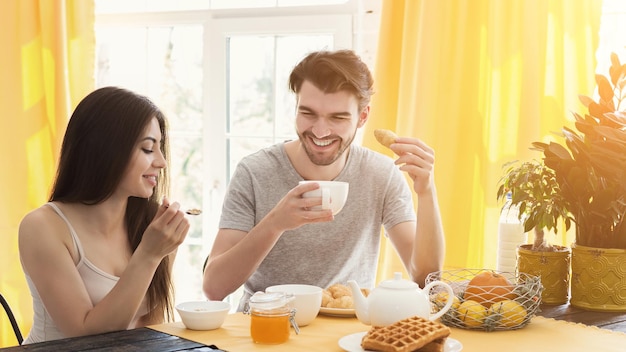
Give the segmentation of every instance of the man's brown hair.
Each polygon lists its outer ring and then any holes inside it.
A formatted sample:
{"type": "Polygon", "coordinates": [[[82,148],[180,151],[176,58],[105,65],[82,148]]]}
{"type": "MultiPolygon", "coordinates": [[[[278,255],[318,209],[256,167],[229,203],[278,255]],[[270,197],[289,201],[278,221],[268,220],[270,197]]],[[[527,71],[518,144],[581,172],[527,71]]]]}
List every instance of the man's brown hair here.
{"type": "Polygon", "coordinates": [[[290,75],[289,80],[289,89],[294,93],[298,94],[304,81],[308,81],[324,92],[329,93],[334,93],[340,91],[347,91],[353,94],[357,97],[359,111],[363,110],[369,103],[373,90],[373,79],[368,67],[352,50],[338,50],[336,51],[318,51],[310,53],[299,63],[295,66],[290,75]]]}

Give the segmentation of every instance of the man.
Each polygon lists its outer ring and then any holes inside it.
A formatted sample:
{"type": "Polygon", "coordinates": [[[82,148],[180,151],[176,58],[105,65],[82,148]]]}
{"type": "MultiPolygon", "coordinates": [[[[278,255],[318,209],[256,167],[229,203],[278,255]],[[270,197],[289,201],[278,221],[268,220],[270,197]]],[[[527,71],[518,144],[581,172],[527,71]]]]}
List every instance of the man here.
{"type": "Polygon", "coordinates": [[[295,123],[299,139],[271,146],[246,157],[238,164],[226,194],[219,229],[204,272],[203,289],[208,299],[221,300],[244,284],[244,294],[239,306],[240,311],[250,295],[271,285],[287,283],[304,283],[323,287],[353,279],[362,287],[374,287],[382,225],[413,280],[422,286],[429,272],[442,270],[445,245],[433,174],[434,154],[431,148],[416,138],[397,138],[391,149],[400,157],[394,162],[391,158],[362,147],[352,144],[358,129],[366,123],[370,110],[369,103],[372,93],[373,79],[366,65],[351,50],[312,52],[294,68],[289,79],[290,88],[297,98],[295,123]],[[348,199],[342,211],[333,217],[331,210],[310,210],[321,203],[321,198],[303,198],[301,194],[320,187],[315,183],[297,185],[301,180],[333,180],[350,182],[348,199]],[[408,172],[418,198],[417,217],[413,206],[411,190],[401,171],[408,172]]]}

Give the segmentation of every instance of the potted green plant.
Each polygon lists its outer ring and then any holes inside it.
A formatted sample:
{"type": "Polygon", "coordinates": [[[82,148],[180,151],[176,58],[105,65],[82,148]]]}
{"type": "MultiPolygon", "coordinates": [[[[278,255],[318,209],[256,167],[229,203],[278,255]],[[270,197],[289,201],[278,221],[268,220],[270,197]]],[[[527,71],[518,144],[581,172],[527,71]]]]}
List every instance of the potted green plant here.
{"type": "MultiPolygon", "coordinates": [[[[551,171],[558,186],[552,204],[559,204],[568,214],[560,213],[566,224],[574,224],[576,232],[575,241],[572,245],[572,258],[571,305],[593,310],[626,311],[626,289],[622,283],[626,281],[626,274],[621,268],[626,267],[626,225],[624,220],[626,213],[626,115],[624,111],[626,103],[626,65],[621,64],[617,55],[612,53],[608,77],[596,74],[599,97],[597,101],[587,96],[578,96],[588,111],[583,115],[574,112],[575,130],[566,126],[561,129],[565,144],[534,142],[531,149],[539,151],[543,154],[542,164],[551,171]]],[[[525,220],[529,225],[542,223],[530,216],[525,220]]]]}
{"type": "Polygon", "coordinates": [[[524,227],[525,232],[534,231],[534,240],[532,244],[523,244],[518,247],[517,254],[517,271],[540,277],[543,286],[542,297],[542,302],[550,304],[560,304],[568,302],[570,275],[569,277],[571,252],[568,247],[552,244],[547,241],[545,234],[546,230],[558,233],[559,219],[564,219],[567,230],[571,225],[571,220],[568,216],[569,212],[566,207],[566,201],[560,195],[560,190],[554,171],[535,159],[527,162],[513,162],[506,165],[505,175],[501,178],[497,194],[498,200],[503,200],[507,193],[511,193],[511,205],[520,210],[518,216],[524,227]]]}

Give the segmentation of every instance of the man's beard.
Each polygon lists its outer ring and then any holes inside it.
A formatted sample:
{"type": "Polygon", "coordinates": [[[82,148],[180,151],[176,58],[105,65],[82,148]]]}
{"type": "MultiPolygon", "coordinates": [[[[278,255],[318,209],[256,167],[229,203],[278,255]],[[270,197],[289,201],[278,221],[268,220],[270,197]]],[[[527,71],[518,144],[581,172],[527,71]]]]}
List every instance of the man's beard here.
{"type": "Polygon", "coordinates": [[[343,154],[350,146],[354,139],[356,135],[356,128],[349,141],[345,142],[342,138],[338,138],[340,144],[339,148],[336,153],[328,157],[321,157],[316,154],[308,149],[307,141],[308,141],[315,136],[310,132],[298,133],[298,136],[305,151],[311,162],[319,166],[326,166],[331,164],[341,157],[343,154]]]}

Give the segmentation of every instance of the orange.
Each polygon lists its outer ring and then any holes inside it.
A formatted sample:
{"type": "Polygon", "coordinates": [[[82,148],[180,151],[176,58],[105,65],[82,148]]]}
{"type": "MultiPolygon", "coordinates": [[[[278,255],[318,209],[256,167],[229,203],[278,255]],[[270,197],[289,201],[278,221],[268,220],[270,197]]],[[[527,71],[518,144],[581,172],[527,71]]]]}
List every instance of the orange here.
{"type": "Polygon", "coordinates": [[[491,271],[485,271],[473,277],[468,284],[463,297],[466,300],[471,300],[476,301],[483,305],[484,307],[489,308],[492,304],[503,300],[516,298],[516,294],[513,292],[514,287],[505,276],[491,271]]]}

